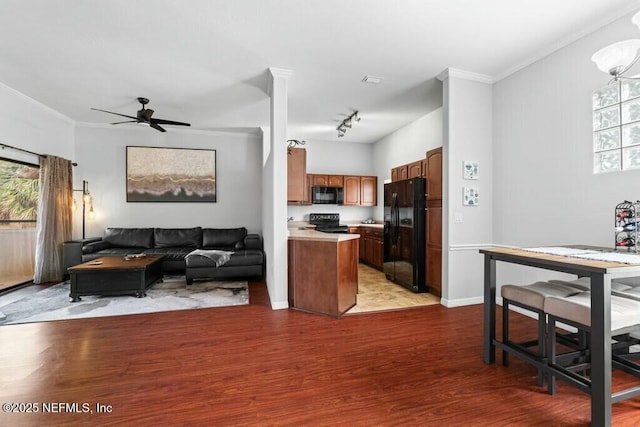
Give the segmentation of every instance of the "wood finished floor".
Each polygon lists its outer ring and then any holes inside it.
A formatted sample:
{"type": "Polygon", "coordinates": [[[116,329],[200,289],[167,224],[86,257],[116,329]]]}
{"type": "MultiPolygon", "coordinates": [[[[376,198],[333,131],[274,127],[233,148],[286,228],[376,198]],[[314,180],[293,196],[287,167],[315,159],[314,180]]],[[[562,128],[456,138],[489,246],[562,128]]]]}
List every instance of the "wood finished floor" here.
{"type": "MultiPolygon", "coordinates": [[[[179,425],[325,425],[383,426],[387,425],[446,426],[570,426],[589,425],[589,396],[561,383],[557,395],[551,396],[535,385],[536,370],[514,358],[509,368],[482,364],[482,309],[480,305],[448,309],[440,305],[334,319],[292,310],[271,310],[264,283],[250,283],[250,305],[244,306],[4,326],[0,327],[0,402],[73,402],[112,405],[112,413],[77,414],[45,413],[30,414],[0,413],[0,426],[134,425],[138,426],[179,425]]],[[[613,405],[613,426],[640,425],[640,398],[613,405]]],[[[535,321],[516,314],[513,323],[516,336],[535,328],[535,321]]],[[[616,376],[616,386],[629,381],[625,377],[616,376]]]]}

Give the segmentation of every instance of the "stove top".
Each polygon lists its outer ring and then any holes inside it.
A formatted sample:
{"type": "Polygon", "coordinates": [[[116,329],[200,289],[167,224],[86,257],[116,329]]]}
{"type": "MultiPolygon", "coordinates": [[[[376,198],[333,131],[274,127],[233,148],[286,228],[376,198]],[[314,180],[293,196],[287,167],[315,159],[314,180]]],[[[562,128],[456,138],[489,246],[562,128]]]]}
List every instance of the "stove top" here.
{"type": "Polygon", "coordinates": [[[316,231],[318,231],[328,233],[348,233],[348,226],[346,225],[339,225],[335,226],[316,226],[316,231]]]}
{"type": "Polygon", "coordinates": [[[310,224],[316,225],[316,230],[321,232],[332,233],[348,233],[348,226],[339,223],[340,217],[338,213],[311,213],[309,220],[310,224]]]}

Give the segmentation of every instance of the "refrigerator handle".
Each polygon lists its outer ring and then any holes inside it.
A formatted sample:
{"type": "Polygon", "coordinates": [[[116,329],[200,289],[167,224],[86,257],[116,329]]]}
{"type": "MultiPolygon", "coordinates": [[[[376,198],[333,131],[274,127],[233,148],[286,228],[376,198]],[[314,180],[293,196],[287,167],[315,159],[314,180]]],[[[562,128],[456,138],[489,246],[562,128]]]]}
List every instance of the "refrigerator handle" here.
{"type": "Polygon", "coordinates": [[[397,193],[393,193],[392,214],[393,219],[392,223],[393,229],[392,239],[394,246],[397,246],[399,239],[399,216],[398,197],[397,193]]]}

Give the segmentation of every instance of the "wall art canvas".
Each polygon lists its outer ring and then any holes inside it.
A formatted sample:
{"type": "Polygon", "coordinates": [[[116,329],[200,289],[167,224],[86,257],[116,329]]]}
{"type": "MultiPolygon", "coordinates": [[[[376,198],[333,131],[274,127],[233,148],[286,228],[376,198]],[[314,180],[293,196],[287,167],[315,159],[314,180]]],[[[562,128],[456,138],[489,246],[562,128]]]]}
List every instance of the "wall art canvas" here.
{"type": "Polygon", "coordinates": [[[463,205],[468,206],[477,206],[479,202],[479,192],[478,188],[469,188],[465,187],[464,189],[463,187],[463,205]]]}
{"type": "Polygon", "coordinates": [[[478,179],[479,175],[479,162],[475,161],[464,161],[463,164],[463,178],[466,179],[472,179],[470,180],[478,179]]]}
{"type": "Polygon", "coordinates": [[[167,148],[132,146],[126,146],[127,202],[216,202],[216,151],[203,149],[167,148]]]}

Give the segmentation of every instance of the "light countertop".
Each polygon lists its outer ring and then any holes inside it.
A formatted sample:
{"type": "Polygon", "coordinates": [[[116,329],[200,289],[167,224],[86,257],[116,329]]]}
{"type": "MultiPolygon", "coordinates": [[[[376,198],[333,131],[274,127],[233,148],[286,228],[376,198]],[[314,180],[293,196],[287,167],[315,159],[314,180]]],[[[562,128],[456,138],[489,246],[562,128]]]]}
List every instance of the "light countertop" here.
{"type": "Polygon", "coordinates": [[[306,240],[327,241],[340,242],[354,239],[358,239],[361,235],[357,234],[335,233],[325,233],[313,230],[301,230],[297,228],[289,228],[288,233],[288,240],[306,240]]]}

